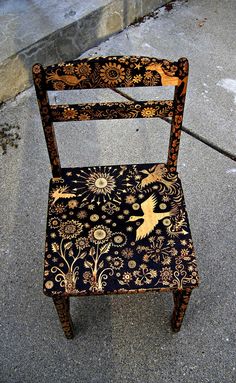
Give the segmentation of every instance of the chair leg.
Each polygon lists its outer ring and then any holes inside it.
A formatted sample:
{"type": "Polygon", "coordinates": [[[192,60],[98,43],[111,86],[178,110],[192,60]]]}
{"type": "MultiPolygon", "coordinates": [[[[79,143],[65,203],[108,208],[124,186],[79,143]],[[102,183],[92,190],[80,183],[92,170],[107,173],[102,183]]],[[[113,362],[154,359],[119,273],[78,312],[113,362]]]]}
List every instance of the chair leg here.
{"type": "Polygon", "coordinates": [[[174,309],[171,322],[173,331],[177,332],[180,330],[183,320],[190,298],[192,291],[193,290],[189,288],[189,289],[180,290],[176,290],[173,292],[174,304],[174,309]]]}
{"type": "Polygon", "coordinates": [[[73,326],[73,325],[70,314],[69,301],[69,297],[53,297],[53,301],[59,317],[59,319],[61,323],[62,328],[67,339],[71,339],[74,337],[73,326]]]}

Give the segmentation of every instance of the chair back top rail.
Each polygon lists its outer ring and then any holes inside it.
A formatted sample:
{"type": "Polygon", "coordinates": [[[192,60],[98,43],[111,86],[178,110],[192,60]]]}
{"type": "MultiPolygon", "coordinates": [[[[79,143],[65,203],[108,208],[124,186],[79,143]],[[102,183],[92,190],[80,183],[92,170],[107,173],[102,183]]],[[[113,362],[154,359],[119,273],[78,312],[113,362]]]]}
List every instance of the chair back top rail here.
{"type": "Polygon", "coordinates": [[[188,76],[188,62],[187,58],[181,58],[176,62],[156,58],[131,56],[109,56],[105,57],[95,57],[77,60],[44,67],[40,64],[35,64],[32,69],[34,82],[43,126],[54,178],[60,176],[61,168],[54,130],[53,122],[64,121],[79,121],[89,119],[139,118],[154,117],[172,117],[167,165],[171,171],[176,171],[185,100],[188,76]],[[174,100],[152,101],[92,103],[65,105],[50,105],[47,92],[64,90],[106,88],[135,87],[145,87],[148,86],[175,86],[174,100]]]}
{"type": "Polygon", "coordinates": [[[160,60],[156,58],[142,57],[130,56],[132,57],[107,56],[109,57],[98,57],[87,59],[82,59],[71,62],[67,62],[55,65],[49,66],[45,68],[47,90],[56,91],[71,89],[107,88],[126,87],[155,86],[174,86],[178,85],[181,74],[178,70],[179,69],[178,62],[171,62],[167,60],[160,60]]]}

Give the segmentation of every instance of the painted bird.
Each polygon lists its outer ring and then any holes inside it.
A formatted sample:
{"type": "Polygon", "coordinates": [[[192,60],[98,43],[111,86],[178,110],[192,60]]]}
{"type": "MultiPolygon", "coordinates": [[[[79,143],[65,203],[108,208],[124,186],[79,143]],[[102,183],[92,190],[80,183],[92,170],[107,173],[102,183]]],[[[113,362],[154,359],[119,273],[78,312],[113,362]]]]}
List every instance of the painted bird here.
{"type": "Polygon", "coordinates": [[[137,228],[136,233],[136,241],[140,240],[144,238],[154,230],[159,221],[167,217],[172,216],[176,214],[176,209],[174,208],[167,212],[158,213],[154,212],[157,202],[156,196],[153,193],[149,198],[142,203],[141,204],[141,208],[143,212],[143,216],[130,216],[129,220],[126,222],[138,221],[136,220],[143,219],[143,223],[137,228]]]}
{"type": "Polygon", "coordinates": [[[172,180],[167,180],[163,177],[167,174],[167,170],[164,164],[156,164],[158,165],[154,165],[151,169],[147,170],[141,170],[140,172],[147,175],[142,179],[140,184],[141,188],[143,188],[150,184],[157,182],[160,182],[167,186],[165,187],[171,188],[171,187],[176,180],[176,178],[172,180]]]}

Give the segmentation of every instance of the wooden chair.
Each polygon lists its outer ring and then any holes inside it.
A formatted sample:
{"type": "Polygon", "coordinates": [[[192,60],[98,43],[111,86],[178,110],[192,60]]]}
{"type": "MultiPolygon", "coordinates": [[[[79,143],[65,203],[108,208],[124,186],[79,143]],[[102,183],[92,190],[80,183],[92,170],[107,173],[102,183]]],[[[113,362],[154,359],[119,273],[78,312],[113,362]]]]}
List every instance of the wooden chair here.
{"type": "Polygon", "coordinates": [[[193,288],[198,287],[198,275],[194,251],[181,183],[176,170],[188,75],[188,61],[184,57],[175,62],[145,57],[99,57],[74,61],[51,66],[44,68],[39,64],[33,65],[33,75],[43,127],[52,168],[53,177],[50,181],[45,257],[44,292],[53,299],[66,338],[73,338],[73,329],[69,309],[69,300],[70,296],[95,295],[118,293],[134,293],[152,291],[172,291],[174,298],[174,310],[172,318],[172,327],[174,331],[179,331],[193,288]],[[170,142],[167,163],[143,164],[132,165],[100,166],[68,168],[61,168],[54,131],[53,122],[110,119],[139,118],[152,118],[154,117],[171,117],[170,142]],[[75,89],[157,86],[170,86],[175,86],[174,100],[94,103],[63,105],[50,105],[47,92],[52,91],[75,89]]]}

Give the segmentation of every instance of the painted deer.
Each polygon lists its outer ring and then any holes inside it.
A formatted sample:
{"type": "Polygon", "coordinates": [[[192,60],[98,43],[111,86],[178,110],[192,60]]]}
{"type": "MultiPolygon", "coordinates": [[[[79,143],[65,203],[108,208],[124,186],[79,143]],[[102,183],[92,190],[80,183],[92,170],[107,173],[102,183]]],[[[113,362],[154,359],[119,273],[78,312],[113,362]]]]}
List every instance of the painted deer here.
{"type": "Polygon", "coordinates": [[[71,198],[76,197],[76,194],[72,193],[68,193],[68,186],[63,186],[53,191],[51,195],[54,200],[53,199],[52,205],[54,205],[57,200],[61,198],[71,198]]]}
{"type": "Polygon", "coordinates": [[[181,81],[180,85],[181,84],[184,84],[183,88],[181,92],[180,97],[186,94],[187,82],[188,78],[187,75],[184,79],[180,80],[178,77],[168,76],[163,70],[161,64],[155,63],[150,63],[146,68],[146,70],[152,71],[156,71],[160,74],[161,78],[161,82],[163,86],[172,85],[179,85],[179,81],[181,81]]]}

